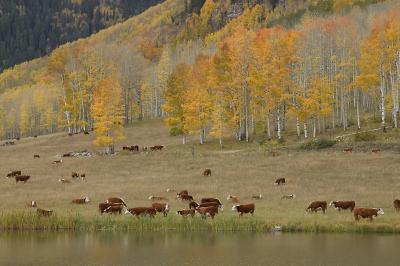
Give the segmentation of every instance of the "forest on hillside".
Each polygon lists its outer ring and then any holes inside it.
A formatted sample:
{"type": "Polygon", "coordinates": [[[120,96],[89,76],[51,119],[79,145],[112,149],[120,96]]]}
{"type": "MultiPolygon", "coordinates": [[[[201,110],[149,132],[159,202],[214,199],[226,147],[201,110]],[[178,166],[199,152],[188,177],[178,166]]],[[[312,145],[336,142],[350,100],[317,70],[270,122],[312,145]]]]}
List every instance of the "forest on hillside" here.
{"type": "Polygon", "coordinates": [[[48,54],[55,48],[65,43],[70,42],[97,32],[102,29],[123,21],[132,16],[139,14],[149,7],[161,2],[163,0],[141,0],[137,1],[123,0],[112,1],[108,0],[59,0],[55,1],[49,0],[0,0],[0,72],[7,68],[19,63],[48,54]]]}
{"type": "Polygon", "coordinates": [[[398,126],[400,72],[400,4],[396,1],[344,0],[320,1],[279,1],[278,5],[265,1],[205,1],[200,10],[192,9],[192,3],[168,0],[161,5],[151,8],[143,14],[91,37],[55,50],[49,58],[21,65],[0,75],[0,86],[5,89],[0,98],[0,134],[5,138],[44,134],[62,130],[77,132],[95,129],[103,138],[97,139],[97,144],[104,146],[123,138],[122,125],[143,119],[164,118],[172,135],[181,135],[184,142],[187,135],[194,133],[202,144],[211,137],[219,139],[222,146],[224,136],[249,141],[253,133],[262,133],[267,138],[284,139],[285,135],[294,132],[300,139],[316,137],[322,132],[337,128],[345,130],[354,125],[359,128],[374,122],[380,122],[383,128],[398,126]]]}

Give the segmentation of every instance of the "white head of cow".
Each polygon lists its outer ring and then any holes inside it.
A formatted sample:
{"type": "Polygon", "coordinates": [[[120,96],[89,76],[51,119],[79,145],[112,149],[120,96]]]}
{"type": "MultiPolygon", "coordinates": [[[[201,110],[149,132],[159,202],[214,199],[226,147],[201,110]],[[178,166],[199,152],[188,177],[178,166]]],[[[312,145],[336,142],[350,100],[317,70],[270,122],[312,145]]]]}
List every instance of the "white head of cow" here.
{"type": "Polygon", "coordinates": [[[238,206],[240,205],[235,205],[232,207],[232,211],[236,211],[238,206]]]}
{"type": "Polygon", "coordinates": [[[166,211],[169,211],[169,205],[170,204],[166,203],[165,208],[166,211]]]}
{"type": "Polygon", "coordinates": [[[295,196],[297,195],[293,194],[291,195],[293,199],[297,197],[295,196]]]}
{"type": "Polygon", "coordinates": [[[332,201],[329,203],[329,207],[332,207],[334,203],[334,201],[332,201]]]}
{"type": "Polygon", "coordinates": [[[232,196],[230,195],[228,195],[227,200],[233,199],[232,198],[232,196]]]}
{"type": "Polygon", "coordinates": [[[153,199],[153,195],[151,195],[151,197],[150,195],[148,199],[151,200],[153,199]]]}
{"type": "Polygon", "coordinates": [[[36,201],[31,201],[31,205],[32,207],[36,207],[37,206],[36,201]]]}
{"type": "Polygon", "coordinates": [[[381,208],[376,209],[378,210],[377,214],[382,215],[384,214],[384,210],[381,208]]]}
{"type": "Polygon", "coordinates": [[[259,198],[262,199],[263,198],[262,194],[259,194],[259,198]]]}
{"type": "Polygon", "coordinates": [[[125,209],[124,214],[131,214],[129,210],[127,209],[125,209]]]}
{"type": "Polygon", "coordinates": [[[85,197],[85,201],[86,203],[90,202],[90,199],[87,197],[85,197]]]}

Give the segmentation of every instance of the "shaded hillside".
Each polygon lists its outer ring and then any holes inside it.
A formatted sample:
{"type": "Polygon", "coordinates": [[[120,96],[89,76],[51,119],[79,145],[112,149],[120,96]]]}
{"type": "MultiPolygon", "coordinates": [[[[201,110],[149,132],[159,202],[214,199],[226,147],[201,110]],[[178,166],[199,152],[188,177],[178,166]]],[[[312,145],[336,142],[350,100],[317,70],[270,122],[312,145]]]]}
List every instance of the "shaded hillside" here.
{"type": "Polygon", "coordinates": [[[31,1],[15,0],[0,0],[0,72],[5,69],[19,63],[48,54],[55,48],[62,44],[76,40],[79,38],[86,37],[102,29],[123,21],[146,10],[147,8],[163,1],[164,0],[144,0],[136,1],[120,0],[116,1],[104,0],[59,0],[55,1],[47,0],[35,0],[31,1]]]}

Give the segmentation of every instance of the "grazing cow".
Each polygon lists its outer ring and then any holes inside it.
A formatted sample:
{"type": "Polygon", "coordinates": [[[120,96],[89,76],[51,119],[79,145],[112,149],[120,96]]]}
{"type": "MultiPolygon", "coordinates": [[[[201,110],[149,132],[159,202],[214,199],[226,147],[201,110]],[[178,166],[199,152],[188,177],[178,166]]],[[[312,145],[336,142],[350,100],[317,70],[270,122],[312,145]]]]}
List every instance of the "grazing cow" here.
{"type": "Polygon", "coordinates": [[[193,196],[185,194],[184,194],[180,196],[180,199],[183,201],[193,201],[193,199],[194,201],[193,196]]]}
{"type": "Polygon", "coordinates": [[[122,198],[114,197],[110,197],[112,198],[108,198],[106,202],[107,203],[121,204],[125,206],[126,208],[127,206],[125,202],[122,198]]]}
{"type": "Polygon", "coordinates": [[[280,186],[278,185],[282,185],[286,184],[286,182],[285,178],[280,178],[276,179],[276,180],[274,184],[280,186]]]}
{"type": "Polygon", "coordinates": [[[168,199],[164,197],[154,196],[152,195],[147,199],[155,201],[168,201],[168,199]]]}
{"type": "Polygon", "coordinates": [[[75,172],[72,172],[71,177],[74,178],[79,178],[79,174],[75,172]]]}
{"type": "Polygon", "coordinates": [[[99,203],[99,206],[98,206],[100,214],[102,215],[108,207],[113,206],[121,206],[122,209],[122,204],[115,203],[117,204],[111,203],[99,203]]]}
{"type": "Polygon", "coordinates": [[[313,201],[315,202],[311,202],[306,210],[307,213],[313,212],[317,213],[317,211],[322,210],[325,215],[327,208],[327,202],[325,201],[313,201]]]}
{"type": "Polygon", "coordinates": [[[188,191],[186,190],[182,190],[181,192],[177,193],[177,198],[181,198],[181,196],[186,195],[188,195],[188,191]]]}
{"type": "Polygon", "coordinates": [[[219,200],[220,199],[214,198],[202,198],[201,200],[201,204],[206,203],[213,202],[217,203],[220,208],[223,209],[223,205],[222,204],[219,200]]]}
{"type": "Polygon", "coordinates": [[[239,203],[239,201],[237,197],[236,196],[228,195],[227,200],[233,203],[239,203]]]}
{"type": "Polygon", "coordinates": [[[30,178],[30,176],[25,175],[21,175],[19,176],[15,176],[16,183],[21,182],[26,183],[30,178]]]}
{"type": "Polygon", "coordinates": [[[199,207],[199,204],[194,201],[191,201],[189,204],[189,209],[195,209],[199,207]]]}
{"type": "Polygon", "coordinates": [[[249,214],[254,215],[255,208],[255,204],[253,203],[249,204],[241,205],[235,205],[232,207],[232,211],[237,211],[239,214],[239,216],[243,216],[244,213],[251,213],[249,214]]]}
{"type": "Polygon", "coordinates": [[[119,204],[117,205],[111,205],[104,210],[103,212],[106,213],[118,214],[122,214],[123,206],[124,205],[119,204]]]}
{"type": "Polygon", "coordinates": [[[293,199],[297,197],[293,194],[288,194],[290,195],[284,195],[280,198],[283,199],[293,199]]]}
{"type": "Polygon", "coordinates": [[[43,217],[48,217],[52,215],[53,213],[53,211],[51,210],[47,210],[38,208],[37,211],[38,216],[43,217]]]}
{"type": "Polygon", "coordinates": [[[63,178],[62,178],[58,180],[60,183],[68,184],[72,182],[69,180],[67,180],[63,178]]]}
{"type": "Polygon", "coordinates": [[[149,150],[154,151],[160,150],[158,151],[160,151],[165,147],[161,145],[156,145],[149,148],[151,149],[149,150]]]}
{"type": "Polygon", "coordinates": [[[395,211],[400,211],[400,200],[399,199],[395,199],[393,203],[395,211]]]}
{"type": "Polygon", "coordinates": [[[376,149],[372,149],[371,152],[374,153],[378,153],[382,150],[378,148],[374,148],[376,149]]]}
{"type": "Polygon", "coordinates": [[[62,160],[57,160],[53,161],[53,164],[61,164],[62,162],[62,160]]]}
{"type": "Polygon", "coordinates": [[[40,158],[40,155],[36,154],[35,153],[33,157],[36,158],[40,158]]]}
{"type": "Polygon", "coordinates": [[[252,198],[254,199],[258,199],[258,200],[263,198],[262,194],[258,194],[260,195],[253,195],[252,198]]]}
{"type": "Polygon", "coordinates": [[[7,174],[7,178],[16,177],[14,176],[19,176],[23,173],[21,171],[17,170],[18,171],[13,171],[7,174]]]}
{"type": "Polygon", "coordinates": [[[26,205],[26,207],[34,208],[38,206],[37,205],[36,201],[30,201],[32,202],[28,202],[26,205]]]}
{"type": "Polygon", "coordinates": [[[200,207],[196,208],[196,211],[205,219],[208,214],[213,220],[214,218],[217,213],[218,215],[218,207],[216,206],[210,206],[208,207],[200,207]]]}
{"type": "Polygon", "coordinates": [[[148,148],[149,147],[145,146],[143,147],[142,148],[143,153],[144,152],[148,150],[148,148]]]}
{"type": "Polygon", "coordinates": [[[355,206],[355,201],[333,201],[328,205],[331,207],[333,207],[339,211],[344,210],[345,210],[349,209],[351,213],[354,210],[355,206]]]}
{"type": "Polygon", "coordinates": [[[86,198],[74,199],[70,202],[73,204],[85,204],[90,202],[90,199],[88,197],[84,197],[86,198]]]}
{"type": "Polygon", "coordinates": [[[345,148],[344,147],[343,152],[347,153],[351,153],[353,150],[353,148],[345,148]]]}
{"type": "Polygon", "coordinates": [[[211,176],[211,169],[208,169],[208,168],[203,171],[203,176],[211,176]]]}
{"type": "Polygon", "coordinates": [[[152,208],[153,208],[158,212],[163,213],[164,217],[167,217],[169,210],[169,204],[167,203],[154,203],[152,204],[152,208]]]}
{"type": "Polygon", "coordinates": [[[81,179],[85,179],[86,178],[86,174],[84,173],[83,173],[80,175],[81,179]]]}
{"type": "Polygon", "coordinates": [[[193,209],[182,209],[184,210],[179,210],[175,213],[178,215],[181,215],[182,217],[186,217],[190,215],[193,218],[195,214],[195,210],[193,209]]]}
{"type": "Polygon", "coordinates": [[[373,216],[377,217],[379,215],[383,215],[384,213],[384,212],[382,208],[355,208],[353,212],[355,219],[357,222],[360,218],[361,217],[365,219],[365,218],[369,218],[370,222],[371,221],[373,220],[373,216]]]}
{"type": "Polygon", "coordinates": [[[155,209],[151,207],[137,207],[135,208],[126,209],[125,211],[125,214],[130,214],[137,217],[142,216],[147,216],[147,214],[150,218],[154,218],[157,212],[156,209],[155,209]]]}
{"type": "Polygon", "coordinates": [[[218,205],[220,204],[217,202],[207,202],[199,204],[197,202],[193,201],[192,200],[189,204],[189,209],[195,209],[200,207],[204,207],[217,206],[217,207],[222,209],[222,205],[218,205]]]}
{"type": "Polygon", "coordinates": [[[72,157],[71,153],[66,153],[61,156],[63,157],[72,157]]]}

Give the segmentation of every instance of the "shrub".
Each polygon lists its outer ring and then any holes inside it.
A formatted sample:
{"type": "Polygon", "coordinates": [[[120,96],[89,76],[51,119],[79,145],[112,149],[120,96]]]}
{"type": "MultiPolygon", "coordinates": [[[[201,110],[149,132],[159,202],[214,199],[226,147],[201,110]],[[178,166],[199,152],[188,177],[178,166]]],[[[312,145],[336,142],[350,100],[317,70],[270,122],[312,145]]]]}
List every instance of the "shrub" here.
{"type": "Polygon", "coordinates": [[[370,132],[359,132],[354,135],[354,141],[358,142],[375,141],[377,138],[378,137],[374,134],[370,132]]]}
{"type": "Polygon", "coordinates": [[[321,139],[319,140],[313,140],[302,144],[300,148],[306,150],[315,150],[329,148],[335,145],[337,141],[333,140],[321,139]]]}
{"type": "Polygon", "coordinates": [[[177,136],[182,134],[183,132],[181,128],[174,127],[169,130],[170,136],[177,136]]]}

